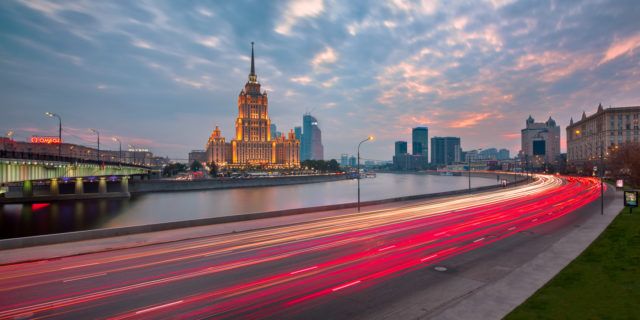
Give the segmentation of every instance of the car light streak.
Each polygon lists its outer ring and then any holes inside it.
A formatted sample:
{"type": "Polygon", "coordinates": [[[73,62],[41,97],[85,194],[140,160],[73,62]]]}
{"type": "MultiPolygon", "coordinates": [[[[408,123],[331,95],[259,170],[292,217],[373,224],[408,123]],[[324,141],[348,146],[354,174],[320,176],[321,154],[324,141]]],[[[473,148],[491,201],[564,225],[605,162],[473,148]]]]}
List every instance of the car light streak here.
{"type": "Polygon", "coordinates": [[[336,290],[342,295],[367,288],[384,281],[493,243],[522,231],[557,219],[598,198],[600,193],[600,182],[592,178],[559,177],[538,175],[536,181],[525,186],[493,192],[436,200],[399,208],[386,209],[315,220],[299,224],[173,243],[130,251],[124,250],[102,255],[97,259],[87,257],[67,258],[45,264],[31,263],[0,267],[0,297],[0,319],[29,315],[44,316],[53,314],[73,318],[72,313],[94,305],[115,304],[119,301],[136,302],[128,297],[146,294],[160,288],[170,288],[191,279],[206,280],[216,275],[226,277],[225,281],[210,288],[202,287],[188,295],[144,305],[132,305],[130,309],[115,309],[107,316],[114,319],[139,318],[157,319],[159,309],[164,315],[179,318],[261,318],[276,315],[280,312],[294,313],[336,296],[336,290]],[[43,287],[50,288],[32,300],[19,300],[13,293],[43,287]],[[238,277],[233,275],[242,270],[254,269],[263,266],[275,266],[267,272],[238,277]],[[287,262],[296,257],[312,257],[306,266],[296,262],[297,268],[289,268],[287,262]],[[56,284],[72,282],[82,289],[69,292],[56,284]],[[91,285],[92,281],[74,281],[99,277],[101,285],[91,285]],[[144,277],[136,276],[135,270],[144,270],[144,277]]]}

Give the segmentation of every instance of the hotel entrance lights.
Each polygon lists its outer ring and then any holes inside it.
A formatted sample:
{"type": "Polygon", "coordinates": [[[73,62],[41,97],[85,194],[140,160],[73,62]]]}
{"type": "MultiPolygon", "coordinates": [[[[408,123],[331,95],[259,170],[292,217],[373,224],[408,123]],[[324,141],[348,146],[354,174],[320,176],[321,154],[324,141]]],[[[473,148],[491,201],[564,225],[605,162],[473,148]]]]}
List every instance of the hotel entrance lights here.
{"type": "Polygon", "coordinates": [[[357,204],[358,212],[360,212],[360,161],[359,163],[360,158],[360,154],[359,152],[361,144],[365,142],[373,140],[373,136],[369,136],[368,138],[363,140],[358,144],[357,153],[357,170],[356,174],[358,190],[357,191],[357,197],[358,195],[357,204]]]}
{"type": "Polygon", "coordinates": [[[58,114],[47,112],[45,114],[50,117],[57,117],[59,121],[59,137],[60,145],[58,145],[59,157],[60,159],[61,155],[61,147],[62,142],[61,135],[61,118],[58,114]]]}

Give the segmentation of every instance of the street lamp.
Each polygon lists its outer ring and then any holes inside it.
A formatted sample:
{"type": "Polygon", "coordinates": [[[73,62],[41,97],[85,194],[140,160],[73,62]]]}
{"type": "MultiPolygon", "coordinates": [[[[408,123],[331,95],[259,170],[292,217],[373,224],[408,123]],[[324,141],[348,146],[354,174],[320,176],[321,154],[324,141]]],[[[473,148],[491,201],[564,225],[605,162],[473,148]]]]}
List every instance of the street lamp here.
{"type": "Polygon", "coordinates": [[[97,158],[99,162],[100,160],[100,135],[98,131],[94,129],[89,129],[89,131],[96,134],[97,136],[97,158]]]}
{"type": "Polygon", "coordinates": [[[360,154],[359,152],[361,144],[365,142],[373,140],[373,136],[369,136],[369,137],[363,140],[358,144],[357,153],[357,170],[356,174],[358,191],[357,192],[358,199],[357,206],[358,212],[360,212],[360,164],[359,160],[360,158],[360,154]]]}
{"type": "Polygon", "coordinates": [[[112,138],[113,141],[117,141],[119,144],[119,161],[121,164],[122,160],[122,153],[121,142],[119,138],[115,137],[112,138]]]}
{"type": "MultiPolygon", "coordinates": [[[[57,114],[48,112],[44,113],[50,117],[57,117],[59,121],[59,142],[58,146],[59,154],[59,158],[62,158],[61,157],[61,148],[62,144],[61,133],[61,117],[57,114]]],[[[61,159],[57,159],[59,160],[61,159]]]]}
{"type": "Polygon", "coordinates": [[[7,155],[6,144],[6,140],[9,140],[12,135],[13,135],[13,131],[9,131],[7,134],[7,139],[3,139],[3,154],[7,155]]]}

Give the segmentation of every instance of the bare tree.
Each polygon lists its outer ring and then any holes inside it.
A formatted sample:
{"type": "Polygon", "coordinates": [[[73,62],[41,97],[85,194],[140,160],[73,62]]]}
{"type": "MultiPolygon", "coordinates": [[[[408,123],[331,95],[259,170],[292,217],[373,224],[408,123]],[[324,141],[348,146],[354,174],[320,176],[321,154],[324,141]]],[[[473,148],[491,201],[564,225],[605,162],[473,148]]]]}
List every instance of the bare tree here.
{"type": "Polygon", "coordinates": [[[622,179],[636,187],[640,186],[640,143],[636,142],[627,142],[609,150],[609,154],[606,166],[611,175],[615,179],[622,179]]]}

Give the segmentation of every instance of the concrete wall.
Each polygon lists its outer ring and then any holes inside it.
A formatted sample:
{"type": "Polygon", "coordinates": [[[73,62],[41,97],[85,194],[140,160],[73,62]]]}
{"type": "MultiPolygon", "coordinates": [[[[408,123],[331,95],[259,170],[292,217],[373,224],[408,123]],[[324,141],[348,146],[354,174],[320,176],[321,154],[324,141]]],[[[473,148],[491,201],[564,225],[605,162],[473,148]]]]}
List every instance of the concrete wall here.
{"type": "Polygon", "coordinates": [[[129,180],[129,192],[134,193],[163,192],[182,191],[205,190],[221,189],[240,188],[261,187],[286,185],[312,183],[342,180],[346,179],[346,175],[316,175],[312,176],[292,176],[270,177],[232,179],[230,178],[213,179],[191,180],[129,180]]]}
{"type": "MultiPolygon", "coordinates": [[[[256,213],[192,220],[162,223],[128,227],[90,230],[47,235],[0,240],[0,250],[19,248],[51,244],[77,241],[111,237],[181,228],[242,221],[300,214],[357,207],[357,202],[312,207],[256,213]]],[[[361,202],[361,206],[367,206],[400,201],[427,199],[432,199],[442,197],[460,195],[469,193],[469,189],[420,195],[400,197],[380,200],[361,202]]],[[[471,189],[471,192],[476,192],[487,191],[495,189],[500,189],[503,187],[496,185],[480,187],[471,189]]],[[[519,176],[518,181],[514,184],[521,184],[526,182],[526,176],[519,176]]]]}

